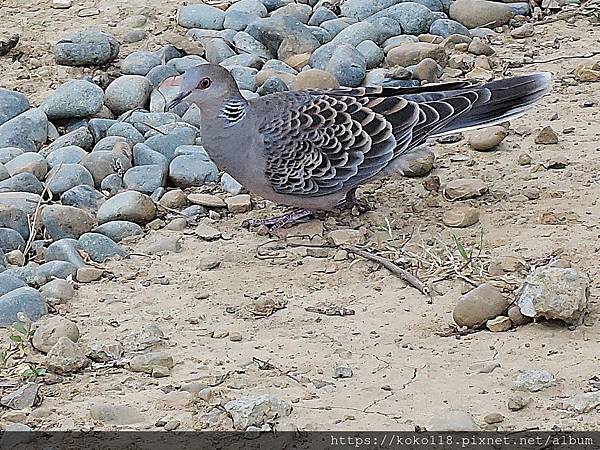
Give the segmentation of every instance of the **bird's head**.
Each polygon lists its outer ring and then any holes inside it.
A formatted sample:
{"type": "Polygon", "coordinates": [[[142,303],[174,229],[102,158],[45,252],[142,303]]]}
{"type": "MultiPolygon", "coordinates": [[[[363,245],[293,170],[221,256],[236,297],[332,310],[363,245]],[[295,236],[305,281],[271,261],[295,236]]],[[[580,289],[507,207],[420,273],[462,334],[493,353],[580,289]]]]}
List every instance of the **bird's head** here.
{"type": "Polygon", "coordinates": [[[218,106],[223,104],[223,102],[231,98],[241,97],[237,84],[227,69],[219,65],[213,64],[203,64],[189,69],[181,76],[166,80],[161,86],[179,86],[179,91],[175,98],[168,105],[169,110],[173,108],[183,101],[196,104],[202,109],[208,109],[212,106],[218,106]]]}

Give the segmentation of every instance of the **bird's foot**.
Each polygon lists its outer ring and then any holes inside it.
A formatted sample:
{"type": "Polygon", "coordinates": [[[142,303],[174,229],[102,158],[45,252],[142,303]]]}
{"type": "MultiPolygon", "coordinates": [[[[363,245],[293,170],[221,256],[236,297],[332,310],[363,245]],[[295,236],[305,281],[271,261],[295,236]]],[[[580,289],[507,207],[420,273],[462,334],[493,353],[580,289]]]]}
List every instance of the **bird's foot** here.
{"type": "Polygon", "coordinates": [[[255,219],[247,220],[242,223],[242,226],[248,229],[255,228],[262,226],[266,226],[269,230],[271,232],[284,227],[287,225],[291,225],[306,222],[312,214],[311,211],[302,209],[302,210],[295,211],[276,217],[264,219],[255,219]]]}
{"type": "Polygon", "coordinates": [[[341,209],[351,209],[353,215],[359,215],[367,212],[373,209],[366,199],[359,199],[356,195],[356,190],[352,190],[348,192],[346,197],[340,205],[341,209]]]}

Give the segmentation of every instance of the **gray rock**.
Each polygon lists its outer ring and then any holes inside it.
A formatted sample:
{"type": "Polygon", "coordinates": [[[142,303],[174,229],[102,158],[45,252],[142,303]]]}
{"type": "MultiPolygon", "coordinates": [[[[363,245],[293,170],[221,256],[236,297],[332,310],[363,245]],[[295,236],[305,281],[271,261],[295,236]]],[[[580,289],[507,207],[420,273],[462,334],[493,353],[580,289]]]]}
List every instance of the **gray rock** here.
{"type": "MultiPolygon", "coordinates": [[[[29,382],[21,386],[15,390],[3,396],[0,400],[0,404],[9,408],[16,410],[21,410],[27,408],[32,408],[38,399],[38,393],[40,385],[36,383],[29,382]]],[[[4,445],[4,438],[2,442],[4,445]]]]}
{"type": "Polygon", "coordinates": [[[93,83],[83,80],[71,80],[62,84],[42,103],[41,108],[46,114],[49,120],[66,119],[72,118],[87,117],[96,114],[102,107],[104,100],[104,92],[100,87],[93,83]]]}
{"type": "Polygon", "coordinates": [[[393,37],[402,35],[403,30],[399,22],[389,17],[383,17],[378,20],[376,24],[376,28],[378,32],[378,38],[377,43],[382,43],[389,39],[393,37]]]}
{"type": "Polygon", "coordinates": [[[222,30],[225,14],[222,10],[208,5],[198,4],[193,5],[187,5],[179,7],[177,18],[178,25],[187,28],[196,28],[212,30],[222,30]]]}
{"type": "Polygon", "coordinates": [[[333,54],[337,48],[335,44],[330,43],[322,46],[312,53],[309,59],[309,65],[313,68],[322,70],[326,70],[329,62],[333,54]]]}
{"type": "Polygon", "coordinates": [[[131,163],[127,157],[121,153],[109,151],[94,151],[86,156],[81,163],[92,175],[96,188],[100,187],[103,179],[107,177],[108,175],[116,173],[119,171],[128,171],[131,167],[131,163]]]}
{"type": "Polygon", "coordinates": [[[13,276],[22,280],[28,285],[36,287],[42,286],[49,281],[46,276],[39,271],[37,266],[33,264],[28,264],[27,266],[19,267],[13,267],[7,270],[2,274],[13,276]]]}
{"type": "Polygon", "coordinates": [[[78,164],[88,154],[81,147],[75,146],[67,146],[55,150],[51,153],[50,153],[46,159],[49,169],[52,169],[61,164],[78,164]]]}
{"type": "Polygon", "coordinates": [[[90,415],[92,419],[110,425],[119,425],[117,426],[129,425],[142,422],[146,419],[145,415],[132,406],[120,405],[112,403],[104,403],[95,404],[90,407],[90,415]]]}
{"type": "MultiPolygon", "coordinates": [[[[301,53],[313,46],[312,51],[319,47],[319,43],[307,27],[295,18],[282,16],[276,16],[257,20],[247,27],[246,32],[266,46],[273,55],[278,54],[279,59],[285,60],[288,55],[279,54],[280,47],[285,40],[290,38],[297,43],[294,50],[301,53]]],[[[285,45],[290,45],[294,42],[290,41],[285,45]]]]}
{"type": "Polygon", "coordinates": [[[513,381],[511,389],[519,391],[537,392],[553,385],[556,383],[554,375],[545,369],[532,369],[528,370],[521,370],[513,381]]]}
{"type": "Polygon", "coordinates": [[[133,160],[134,166],[157,165],[161,167],[166,171],[168,171],[169,161],[164,155],[154,150],[145,144],[136,144],[133,149],[133,160]]]}
{"type": "Polygon", "coordinates": [[[125,221],[111,221],[103,224],[94,229],[94,233],[98,233],[108,237],[117,243],[123,239],[129,237],[143,234],[143,229],[136,223],[125,221]]]}
{"type": "Polygon", "coordinates": [[[336,15],[331,9],[321,6],[315,9],[313,13],[308,22],[308,26],[319,26],[325,21],[337,19],[336,15]]]}
{"type": "Polygon", "coordinates": [[[415,2],[403,2],[401,4],[389,7],[369,17],[368,21],[376,24],[379,19],[383,17],[389,17],[397,21],[401,26],[403,31],[408,34],[418,35],[428,32],[431,25],[436,19],[431,10],[427,7],[415,2]]]}
{"type": "Polygon", "coordinates": [[[120,114],[133,109],[146,107],[152,90],[152,85],[148,79],[139,75],[126,75],[116,79],[106,88],[105,97],[105,104],[116,114],[120,114]]]}
{"type": "Polygon", "coordinates": [[[4,273],[0,273],[0,297],[12,291],[21,287],[25,287],[26,283],[22,280],[18,278],[11,275],[4,273]]]}
{"type": "Polygon", "coordinates": [[[294,3],[285,6],[272,12],[271,17],[280,15],[293,17],[299,20],[302,24],[307,24],[311,16],[313,11],[311,6],[309,5],[298,3],[294,3]]]}
{"type": "Polygon", "coordinates": [[[180,73],[183,73],[189,69],[193,67],[208,63],[205,59],[197,55],[190,55],[179,58],[175,58],[169,61],[167,65],[172,67],[180,73]]]}
{"type": "Polygon", "coordinates": [[[506,3],[483,0],[457,0],[449,7],[449,17],[470,29],[478,27],[498,27],[508,23],[514,15],[510,5],[506,3]]]}
{"type": "Polygon", "coordinates": [[[103,138],[95,144],[92,151],[95,152],[101,152],[103,151],[108,152],[112,152],[115,148],[117,146],[121,144],[128,144],[127,139],[121,136],[108,136],[103,138]]]}
{"type": "Polygon", "coordinates": [[[15,192],[1,193],[0,191],[0,205],[3,206],[13,207],[18,209],[26,213],[26,214],[33,215],[36,209],[37,204],[40,202],[40,196],[36,194],[20,192],[15,192]]]}
{"type": "Polygon", "coordinates": [[[284,92],[289,91],[288,85],[278,77],[274,76],[267,79],[257,91],[258,95],[266,95],[278,92],[284,92]]]}
{"type": "Polygon", "coordinates": [[[157,213],[155,204],[147,195],[134,191],[127,191],[116,195],[105,202],[100,208],[97,215],[99,223],[103,224],[110,221],[121,220],[129,221],[140,224],[144,224],[154,219],[157,213]]]}
{"type": "Polygon", "coordinates": [[[16,147],[24,150],[30,152],[36,151],[42,144],[46,142],[48,135],[48,121],[47,117],[41,108],[33,108],[3,123],[0,127],[0,148],[7,147],[16,147]]]}
{"type": "Polygon", "coordinates": [[[47,173],[48,165],[44,157],[38,153],[32,152],[28,152],[14,158],[5,164],[5,167],[11,176],[23,173],[31,173],[39,180],[43,180],[47,173]]]}
{"type": "Polygon", "coordinates": [[[9,252],[15,250],[19,250],[23,251],[25,247],[26,243],[22,235],[16,231],[12,229],[8,228],[0,228],[0,249],[5,252],[9,252]]]}
{"type": "Polygon", "coordinates": [[[152,149],[162,154],[170,161],[173,159],[175,149],[184,145],[193,145],[196,137],[196,131],[188,127],[182,127],[166,135],[156,135],[146,140],[145,144],[152,149]]]}
{"type": "MultiPolygon", "coordinates": [[[[187,31],[186,36],[189,40],[196,42],[200,42],[203,46],[208,40],[215,38],[222,38],[226,40],[226,41],[230,41],[229,37],[223,31],[219,31],[207,29],[202,29],[194,28],[187,31]]],[[[230,31],[235,32],[235,29],[230,31]]]]}
{"type": "Polygon", "coordinates": [[[112,119],[98,118],[94,118],[88,121],[88,126],[89,130],[93,136],[93,141],[97,142],[107,136],[108,129],[118,121],[112,119]]]}
{"type": "Polygon", "coordinates": [[[175,186],[184,188],[186,187],[201,186],[208,182],[214,182],[218,181],[218,169],[214,163],[207,157],[201,154],[194,155],[182,155],[174,158],[169,167],[169,180],[175,186]]]}
{"type": "Polygon", "coordinates": [[[147,51],[138,51],[130,54],[121,62],[121,72],[125,75],[138,75],[145,76],[153,68],[161,64],[161,58],[154,53],[147,51]]]}
{"type": "Polygon", "coordinates": [[[235,51],[222,39],[218,38],[215,38],[208,41],[205,46],[205,54],[206,58],[210,63],[215,64],[219,64],[224,60],[228,58],[236,55],[235,51]]]}
{"type": "Polygon", "coordinates": [[[117,122],[109,128],[107,132],[107,136],[117,136],[125,138],[128,143],[132,146],[139,143],[143,143],[145,139],[141,132],[137,130],[134,126],[129,123],[125,122],[117,122]]]}
{"type": "Polygon", "coordinates": [[[273,59],[265,62],[262,68],[264,70],[271,70],[275,72],[280,72],[287,73],[295,75],[299,72],[287,64],[283,62],[276,59],[273,59]]]}
{"type": "Polygon", "coordinates": [[[365,40],[356,46],[356,50],[360,52],[366,59],[367,69],[371,69],[379,66],[383,62],[385,55],[383,50],[374,42],[370,40],[365,40]]]}
{"type": "MultiPolygon", "coordinates": [[[[66,132],[74,131],[82,127],[87,127],[88,119],[86,118],[70,118],[66,119],[63,119],[62,123],[64,123],[66,132]]],[[[48,140],[53,140],[59,137],[58,131],[57,129],[55,134],[54,131],[50,131],[51,126],[54,127],[54,124],[50,123],[49,124],[48,140]]],[[[105,106],[102,104],[101,109],[105,106]]]]}
{"type": "Polygon", "coordinates": [[[221,62],[221,66],[228,67],[238,66],[256,69],[260,69],[263,65],[263,62],[261,58],[255,55],[247,54],[242,54],[233,56],[226,59],[221,62]]]}
{"type": "Polygon", "coordinates": [[[40,154],[45,157],[49,156],[54,150],[68,146],[78,146],[86,150],[90,150],[94,143],[94,139],[90,131],[87,127],[80,127],[80,128],[62,136],[57,139],[50,145],[41,150],[40,154]]]}
{"type": "Polygon", "coordinates": [[[455,307],[453,313],[453,318],[457,325],[472,328],[476,328],[481,326],[489,320],[505,314],[509,306],[509,302],[498,289],[488,284],[483,284],[465,294],[455,307]]]}
{"type": "Polygon", "coordinates": [[[19,192],[26,193],[41,194],[43,190],[43,186],[35,176],[30,173],[20,173],[4,181],[0,182],[0,193],[6,193],[19,192]]]}
{"type": "Polygon", "coordinates": [[[127,44],[129,44],[139,42],[143,40],[147,37],[147,34],[145,30],[132,30],[123,35],[122,39],[122,43],[127,44]]]}
{"type": "Polygon", "coordinates": [[[256,78],[257,70],[253,68],[240,66],[234,66],[228,68],[231,74],[235,80],[240,90],[246,90],[255,91],[257,86],[256,78]]]}
{"type": "Polygon", "coordinates": [[[333,376],[333,378],[339,379],[342,378],[350,378],[353,376],[353,372],[352,368],[346,365],[342,365],[344,366],[339,366],[335,368],[333,376]]]}
{"type": "Polygon", "coordinates": [[[267,17],[267,9],[260,0],[241,0],[228,7],[226,12],[236,11],[240,11],[244,12],[249,13],[256,17],[267,17]]]}
{"type": "Polygon", "coordinates": [[[125,190],[125,185],[122,176],[117,174],[111,174],[102,180],[101,187],[102,192],[107,194],[108,197],[111,197],[125,190]]]}
{"type": "Polygon", "coordinates": [[[588,392],[580,393],[570,397],[563,402],[567,409],[572,410],[580,414],[592,412],[600,407],[600,391],[594,391],[592,392],[588,392]]]}
{"type": "Polygon", "coordinates": [[[109,258],[116,256],[124,257],[128,255],[124,248],[105,235],[97,233],[85,233],[78,239],[79,247],[87,253],[92,260],[99,263],[103,263],[109,258]]]}
{"type": "Polygon", "coordinates": [[[375,25],[368,22],[358,22],[345,28],[336,35],[331,42],[337,45],[342,45],[346,44],[355,47],[362,42],[368,40],[377,42],[380,36],[375,25]]]}
{"type": "Polygon", "coordinates": [[[83,31],[66,36],[58,41],[54,49],[57,64],[72,66],[97,65],[103,65],[108,63],[117,57],[119,52],[119,45],[117,41],[114,37],[107,33],[95,31],[83,31]]]}
{"type": "Polygon", "coordinates": [[[13,159],[18,156],[22,155],[24,152],[20,148],[14,147],[6,147],[4,148],[0,148],[0,164],[4,165],[5,164],[13,159]]]}
{"type": "Polygon", "coordinates": [[[339,34],[343,30],[352,24],[357,22],[357,20],[346,17],[334,19],[332,20],[328,20],[321,23],[320,27],[326,30],[333,38],[339,34]]]}
{"type": "MultiPolygon", "coordinates": [[[[77,272],[77,267],[73,264],[69,262],[65,261],[50,261],[43,264],[38,268],[38,272],[43,275],[48,279],[58,278],[64,280],[70,278],[75,279],[77,272]]],[[[46,283],[42,288],[47,285],[46,283]]]]}
{"type": "Polygon", "coordinates": [[[459,34],[467,36],[470,36],[469,30],[465,26],[458,22],[450,19],[437,19],[431,24],[429,32],[434,35],[441,36],[445,38],[451,35],[455,34],[459,34]]]}
{"type": "Polygon", "coordinates": [[[341,86],[354,87],[360,86],[366,75],[366,59],[357,49],[349,45],[339,45],[333,53],[331,58],[327,66],[326,70],[336,77],[341,86]]]}
{"type": "Polygon", "coordinates": [[[18,92],[5,89],[0,89],[0,125],[28,110],[30,106],[29,102],[26,96],[18,92]]]}
{"type": "Polygon", "coordinates": [[[247,26],[252,22],[258,17],[250,13],[242,11],[227,11],[225,15],[223,26],[226,29],[238,31],[243,31],[247,26]]]}
{"type": "Polygon", "coordinates": [[[6,168],[5,168],[3,164],[0,163],[0,182],[10,178],[10,175],[6,168]]]}
{"type": "Polygon", "coordinates": [[[150,82],[155,89],[165,80],[172,77],[179,75],[179,73],[174,67],[167,65],[160,65],[152,68],[146,75],[146,77],[150,82]]]}
{"type": "Polygon", "coordinates": [[[160,61],[161,59],[161,64],[165,64],[172,59],[177,58],[183,56],[181,52],[174,45],[168,44],[162,47],[154,53],[159,57],[160,61]]]}
{"type": "Polygon", "coordinates": [[[41,216],[43,225],[45,226],[48,233],[54,240],[58,240],[66,238],[77,238],[83,234],[92,230],[97,224],[95,218],[88,212],[84,210],[70,206],[58,205],[48,205],[43,208],[41,216]]]}
{"type": "Polygon", "coordinates": [[[48,352],[46,360],[47,367],[51,371],[59,374],[63,374],[76,372],[86,367],[90,363],[81,347],[66,336],[61,336],[48,352]]]}
{"type": "Polygon", "coordinates": [[[150,352],[134,356],[129,363],[128,369],[134,372],[141,372],[153,375],[158,370],[163,369],[167,371],[174,367],[174,362],[172,356],[164,352],[150,352]]]}
{"type": "MultiPolygon", "coordinates": [[[[268,12],[271,12],[275,10],[296,2],[296,0],[260,0],[261,2],[266,8],[268,12]]],[[[314,2],[314,0],[310,1],[314,2]]]]}
{"type": "Polygon", "coordinates": [[[244,31],[240,31],[234,36],[233,43],[238,52],[243,53],[249,53],[268,60],[273,58],[272,54],[267,47],[252,36],[244,31]]]}
{"type": "Polygon", "coordinates": [[[89,171],[83,166],[79,164],[62,164],[53,168],[48,174],[46,180],[46,185],[51,193],[59,196],[76,186],[83,185],[93,186],[94,182],[93,178],[89,171]]]}
{"type": "Polygon", "coordinates": [[[5,228],[9,228],[18,232],[26,241],[30,235],[28,218],[26,213],[19,209],[11,206],[7,206],[0,204],[0,227],[5,228]]]}
{"type": "Polygon", "coordinates": [[[262,427],[265,423],[274,421],[290,415],[292,409],[290,404],[286,401],[270,395],[260,395],[256,396],[245,396],[235,400],[229,401],[224,407],[232,419],[233,423],[235,429],[244,431],[250,426],[262,427]]]}
{"type": "Polygon", "coordinates": [[[124,185],[128,189],[138,191],[150,195],[157,189],[166,185],[166,177],[167,173],[165,165],[143,165],[133,167],[126,172],[123,178],[124,185]]]}
{"type": "Polygon", "coordinates": [[[558,319],[570,324],[580,324],[587,309],[590,280],[586,274],[571,268],[545,267],[536,268],[526,279],[517,300],[517,304],[524,316],[534,318],[558,319]]]}
{"type": "MultiPolygon", "coordinates": [[[[56,316],[47,316],[43,318],[38,323],[32,338],[32,344],[35,349],[44,353],[48,353],[61,337],[68,338],[74,343],[78,342],[80,336],[80,332],[76,324],[70,320],[58,315],[56,316]]],[[[63,280],[56,280],[63,283],[63,280]]],[[[51,284],[49,282],[46,287],[51,284]]]]}
{"type": "Polygon", "coordinates": [[[387,39],[383,44],[384,50],[386,54],[392,49],[403,44],[408,43],[414,43],[419,42],[417,36],[407,35],[400,35],[398,36],[394,36],[387,39]]]}
{"type": "Polygon", "coordinates": [[[313,35],[319,42],[319,43],[323,45],[332,41],[332,37],[328,31],[320,27],[315,27],[309,26],[311,27],[308,27],[313,35]]]}
{"type": "Polygon", "coordinates": [[[456,410],[444,410],[436,412],[433,419],[427,427],[427,430],[436,431],[464,432],[481,431],[471,415],[465,412],[456,410]]]}
{"type": "Polygon", "coordinates": [[[18,321],[18,313],[24,313],[30,320],[35,321],[48,313],[47,307],[44,299],[37,290],[29,287],[20,287],[9,292],[4,295],[0,296],[0,327],[6,327],[11,326],[14,322],[18,321]]]}
{"type": "Polygon", "coordinates": [[[76,207],[96,214],[96,212],[105,200],[104,195],[96,190],[91,186],[85,185],[81,185],[72,188],[62,194],[60,200],[63,205],[76,207]]]}
{"type": "Polygon", "coordinates": [[[78,241],[74,239],[61,239],[51,244],[46,251],[46,262],[55,261],[65,261],[70,263],[79,268],[85,267],[86,263],[78,252],[78,241]]]}

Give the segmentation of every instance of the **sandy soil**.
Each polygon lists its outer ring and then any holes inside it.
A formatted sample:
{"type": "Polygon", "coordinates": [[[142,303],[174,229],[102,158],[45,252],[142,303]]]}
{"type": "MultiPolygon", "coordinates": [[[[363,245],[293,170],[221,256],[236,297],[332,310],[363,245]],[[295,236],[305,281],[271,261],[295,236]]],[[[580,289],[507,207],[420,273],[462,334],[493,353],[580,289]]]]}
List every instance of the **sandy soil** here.
{"type": "MultiPolygon", "coordinates": [[[[37,429],[125,428],[152,429],[159,418],[180,419],[180,429],[200,429],[203,416],[215,405],[244,395],[268,393],[294,403],[287,427],[306,429],[379,429],[414,430],[449,408],[467,412],[482,426],[484,415],[498,412],[506,417],[498,429],[532,428],[599,429],[599,412],[577,415],[560,408],[561,399],[589,389],[589,380],[598,374],[598,269],[600,137],[599,106],[582,107],[584,100],[600,101],[598,83],[568,83],[577,64],[591,59],[566,59],[511,69],[513,74],[544,70],[554,73],[553,92],[528,115],[515,121],[501,149],[487,153],[473,152],[465,141],[453,144],[435,144],[438,159],[434,173],[444,182],[457,178],[474,177],[484,179],[491,193],[467,202],[481,210],[480,224],[454,232],[466,246],[478,246],[482,235],[485,265],[515,255],[531,264],[558,255],[592,276],[591,311],[585,325],[572,329],[549,323],[530,324],[505,333],[482,332],[460,337],[439,336],[452,322],[452,312],[465,283],[455,278],[434,284],[438,293],[432,302],[381,267],[360,259],[342,259],[334,250],[308,257],[306,248],[285,247],[285,239],[266,245],[269,239],[240,228],[243,219],[266,216],[276,208],[259,200],[251,213],[227,217],[212,224],[227,237],[213,242],[202,241],[189,229],[185,233],[154,231],[132,247],[140,255],[105,265],[110,276],[97,284],[81,285],[74,300],[58,307],[60,313],[79,324],[82,345],[118,340],[128,349],[134,348],[136,333],[151,324],[161,329],[165,337],[160,345],[177,361],[169,377],[156,379],[118,367],[94,367],[42,388],[44,413],[31,414],[24,422],[37,429]],[[520,412],[509,411],[510,386],[519,369],[544,368],[556,374],[558,385],[531,395],[532,402],[520,412]],[[88,409],[95,401],[133,406],[146,417],[142,423],[118,428],[93,422],[88,409]],[[174,235],[182,235],[182,251],[158,257],[142,255],[149,242],[174,235]],[[535,131],[549,123],[560,135],[559,145],[535,145],[535,131]],[[341,306],[355,310],[354,316],[328,316],[306,311],[308,306],[341,306]],[[208,403],[180,389],[193,383],[216,385],[208,403]],[[541,170],[538,164],[558,155],[566,155],[570,164],[563,170],[541,170]],[[340,364],[352,366],[354,375],[347,379],[332,379],[333,371],[340,364]],[[265,317],[256,316],[257,303],[286,306],[265,317]],[[527,200],[522,191],[534,187],[542,191],[539,200],[527,200]],[[541,217],[551,211],[561,219],[554,225],[543,224],[541,217]],[[214,331],[218,335],[240,333],[241,341],[210,337],[214,331]],[[520,166],[517,159],[522,152],[531,155],[532,165],[520,166]],[[262,371],[254,358],[270,362],[276,368],[262,371]],[[204,270],[211,257],[221,262],[216,269],[204,270]],[[500,365],[490,373],[478,373],[492,362],[500,365]],[[561,133],[567,127],[575,127],[574,133],[561,133]]],[[[121,57],[138,48],[154,49],[174,27],[175,1],[85,1],[77,1],[71,10],[49,10],[50,1],[4,0],[1,9],[0,33],[22,32],[21,58],[0,67],[0,86],[19,89],[37,103],[56,83],[81,74],[82,70],[54,66],[50,45],[67,32],[88,28],[107,30],[120,37],[124,31],[110,26],[130,14],[150,12],[148,41],[122,47],[121,57]],[[76,14],[81,7],[98,7],[100,15],[77,19],[76,14]]],[[[372,183],[361,191],[377,208],[359,217],[343,214],[287,230],[287,234],[312,234],[342,228],[363,229],[371,248],[397,247],[412,233],[410,248],[418,249],[422,237],[427,249],[435,238],[452,245],[451,232],[441,224],[441,214],[455,205],[424,189],[423,180],[394,178],[372,183]],[[382,229],[388,220],[394,240],[382,229]]],[[[535,61],[597,50],[600,31],[582,19],[571,25],[563,21],[536,27],[536,36],[517,43],[505,34],[504,45],[495,47],[499,55],[513,58],[535,49],[535,61]],[[559,49],[542,45],[558,36],[559,49]]],[[[526,274],[510,273],[493,283],[506,287],[509,296],[526,274]]],[[[224,421],[221,428],[230,429],[232,423],[224,421]]]]}

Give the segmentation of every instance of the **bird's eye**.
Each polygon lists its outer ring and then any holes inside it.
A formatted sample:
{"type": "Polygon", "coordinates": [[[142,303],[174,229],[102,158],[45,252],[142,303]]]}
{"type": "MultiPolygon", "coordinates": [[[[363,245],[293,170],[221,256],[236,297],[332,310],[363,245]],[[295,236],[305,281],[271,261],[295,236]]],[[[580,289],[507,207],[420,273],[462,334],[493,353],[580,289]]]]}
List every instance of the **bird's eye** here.
{"type": "Polygon", "coordinates": [[[212,83],[211,79],[207,77],[205,77],[200,81],[198,86],[199,86],[200,89],[205,89],[209,88],[212,83]]]}

